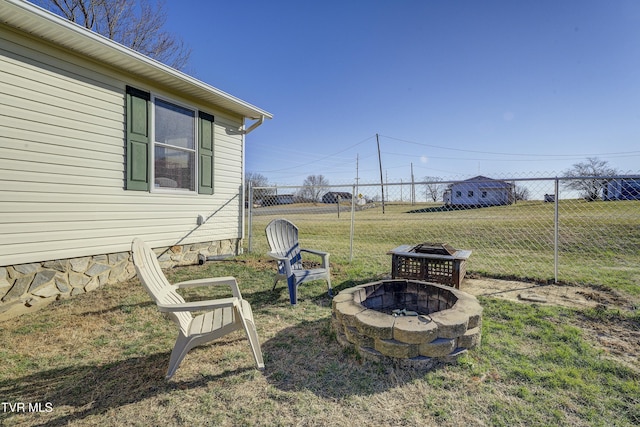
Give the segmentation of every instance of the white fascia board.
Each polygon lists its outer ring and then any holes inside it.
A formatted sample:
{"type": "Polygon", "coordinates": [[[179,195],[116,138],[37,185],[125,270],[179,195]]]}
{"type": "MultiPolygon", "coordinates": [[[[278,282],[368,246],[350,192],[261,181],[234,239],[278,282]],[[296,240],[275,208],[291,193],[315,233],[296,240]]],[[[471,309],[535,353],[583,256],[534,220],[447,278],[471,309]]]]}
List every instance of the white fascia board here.
{"type": "Polygon", "coordinates": [[[220,107],[250,119],[273,118],[272,114],[253,105],[155,60],[44,9],[22,0],[0,0],[0,24],[4,24],[19,31],[44,40],[107,65],[158,83],[159,84],[220,107]]]}

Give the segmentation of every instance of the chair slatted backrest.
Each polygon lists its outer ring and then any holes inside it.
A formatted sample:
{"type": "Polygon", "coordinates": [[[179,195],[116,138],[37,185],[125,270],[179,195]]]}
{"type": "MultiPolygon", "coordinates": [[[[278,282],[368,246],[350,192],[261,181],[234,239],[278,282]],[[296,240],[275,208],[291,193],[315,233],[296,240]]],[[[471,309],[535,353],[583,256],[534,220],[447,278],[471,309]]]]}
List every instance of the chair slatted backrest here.
{"type": "MultiPolygon", "coordinates": [[[[136,237],[132,244],[132,250],[134,263],[138,277],[144,287],[156,304],[165,304],[169,305],[179,303],[184,303],[185,301],[177,291],[177,287],[168,282],[161,268],[156,255],[150,247],[140,239],[136,237]]],[[[172,320],[178,324],[182,331],[186,334],[189,330],[189,326],[193,318],[190,312],[186,311],[185,312],[167,313],[172,320]]]]}
{"type": "Polygon", "coordinates": [[[266,230],[267,239],[272,251],[282,256],[286,256],[289,260],[293,269],[302,269],[301,257],[298,236],[298,228],[292,223],[284,219],[275,219],[268,224],[266,230]]]}

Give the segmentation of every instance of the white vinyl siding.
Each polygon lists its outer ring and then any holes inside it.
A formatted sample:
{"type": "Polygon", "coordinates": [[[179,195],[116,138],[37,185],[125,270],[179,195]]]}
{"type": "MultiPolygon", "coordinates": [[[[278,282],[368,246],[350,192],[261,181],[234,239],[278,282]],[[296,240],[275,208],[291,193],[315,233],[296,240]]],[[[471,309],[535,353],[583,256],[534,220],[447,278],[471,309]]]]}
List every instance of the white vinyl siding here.
{"type": "Polygon", "coordinates": [[[242,234],[242,197],[239,193],[242,183],[242,136],[227,133],[227,128],[237,130],[242,124],[242,118],[190,100],[180,100],[176,94],[166,94],[151,82],[129,81],[130,77],[27,38],[0,27],[0,266],[127,251],[134,236],[140,236],[155,247],[240,238],[242,234]],[[125,190],[125,87],[127,83],[215,114],[214,180],[215,195],[153,193],[125,190]],[[201,226],[196,225],[198,214],[211,219],[201,226]]]}
{"type": "Polygon", "coordinates": [[[503,205],[509,203],[509,188],[505,186],[494,188],[489,188],[482,182],[463,182],[452,185],[452,204],[467,205],[503,205]]]}

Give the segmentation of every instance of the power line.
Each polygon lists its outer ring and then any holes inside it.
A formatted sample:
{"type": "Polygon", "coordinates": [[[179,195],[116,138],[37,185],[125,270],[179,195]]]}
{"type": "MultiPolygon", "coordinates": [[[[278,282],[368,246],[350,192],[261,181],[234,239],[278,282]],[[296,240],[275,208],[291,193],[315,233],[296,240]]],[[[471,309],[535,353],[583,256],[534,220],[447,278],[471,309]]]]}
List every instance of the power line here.
{"type": "MultiPolygon", "coordinates": [[[[582,160],[585,157],[573,157],[551,158],[547,157],[539,159],[508,159],[486,158],[453,157],[437,156],[425,156],[429,159],[447,160],[474,161],[484,161],[507,162],[529,162],[552,161],[582,160]]],[[[415,154],[399,153],[387,152],[383,151],[382,153],[388,155],[395,156],[410,157],[414,158],[420,156],[415,154]]],[[[610,155],[606,156],[610,158],[629,157],[635,157],[640,156],[640,152],[637,154],[630,154],[610,155]]]]}
{"type": "Polygon", "coordinates": [[[393,140],[410,144],[428,147],[461,152],[466,152],[480,154],[515,156],[547,157],[575,157],[582,158],[592,156],[604,156],[640,154],[640,151],[617,152],[609,153],[572,154],[562,155],[564,154],[542,154],[520,153],[512,153],[496,152],[473,150],[440,146],[401,139],[383,135],[380,136],[393,140]]]}
{"type": "Polygon", "coordinates": [[[372,136],[363,140],[335,153],[324,156],[319,159],[285,168],[278,169],[265,171],[260,171],[266,173],[271,173],[284,171],[306,166],[311,165],[315,163],[320,162],[329,158],[334,157],[366,142],[372,139],[374,137],[372,136]]]}

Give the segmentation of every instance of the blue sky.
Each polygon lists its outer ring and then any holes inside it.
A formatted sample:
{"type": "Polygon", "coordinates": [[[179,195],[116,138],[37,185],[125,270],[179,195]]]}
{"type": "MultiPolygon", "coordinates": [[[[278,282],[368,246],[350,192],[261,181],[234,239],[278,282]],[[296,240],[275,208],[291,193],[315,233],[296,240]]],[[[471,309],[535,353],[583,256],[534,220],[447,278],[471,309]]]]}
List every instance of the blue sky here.
{"type": "Polygon", "coordinates": [[[193,50],[188,72],[203,81],[272,113],[275,117],[247,136],[246,169],[266,176],[271,184],[300,185],[309,174],[323,174],[331,184],[350,184],[356,176],[356,156],[359,160],[358,173],[362,183],[380,180],[375,134],[379,134],[383,172],[388,182],[408,181],[413,163],[415,179],[436,176],[444,179],[465,178],[480,174],[497,177],[554,176],[588,157],[598,157],[623,172],[640,172],[640,1],[426,1],[399,0],[251,1],[167,1],[168,30],[179,34],[193,50]]]}

